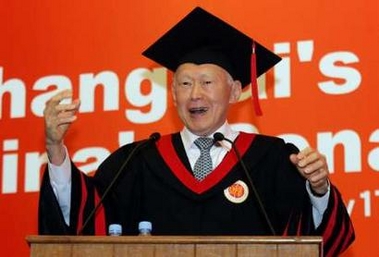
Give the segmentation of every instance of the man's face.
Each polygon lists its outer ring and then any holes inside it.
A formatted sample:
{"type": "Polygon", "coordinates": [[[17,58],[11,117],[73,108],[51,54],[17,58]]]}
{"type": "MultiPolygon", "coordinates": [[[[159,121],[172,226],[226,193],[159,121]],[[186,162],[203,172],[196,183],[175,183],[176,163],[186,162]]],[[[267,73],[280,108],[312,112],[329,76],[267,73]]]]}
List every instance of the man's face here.
{"type": "Polygon", "coordinates": [[[237,81],[233,81],[229,74],[225,70],[218,66],[213,64],[203,64],[199,65],[186,63],[179,66],[174,76],[173,87],[173,99],[179,115],[185,126],[193,133],[200,136],[210,135],[225,122],[230,103],[237,102],[241,93],[241,84],[237,81]]]}

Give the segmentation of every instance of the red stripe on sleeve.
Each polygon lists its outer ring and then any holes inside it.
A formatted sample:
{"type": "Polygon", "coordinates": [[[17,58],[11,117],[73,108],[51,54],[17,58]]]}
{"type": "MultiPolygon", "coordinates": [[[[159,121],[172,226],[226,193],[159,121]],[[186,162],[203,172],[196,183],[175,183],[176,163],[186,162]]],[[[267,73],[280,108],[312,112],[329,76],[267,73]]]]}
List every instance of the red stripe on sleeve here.
{"type": "MultiPolygon", "coordinates": [[[[351,223],[349,222],[348,232],[347,230],[346,232],[346,226],[343,225],[341,230],[339,233],[338,237],[334,241],[332,246],[327,256],[335,256],[340,252],[342,252],[346,249],[351,238],[353,231],[351,223]],[[339,249],[339,252],[337,252],[336,251],[338,246],[340,245],[343,244],[341,249],[339,249]],[[345,240],[344,242],[342,241],[345,240]]],[[[346,223],[346,219],[344,215],[343,218],[342,224],[346,223]]]]}
{"type": "Polygon", "coordinates": [[[83,224],[84,209],[88,194],[86,185],[85,181],[84,176],[81,172],[80,174],[81,182],[81,200],[79,210],[78,222],[77,227],[77,234],[81,231],[78,231],[82,228],[83,224]]]}
{"type": "MultiPolygon", "coordinates": [[[[103,205],[99,205],[101,206],[97,209],[95,216],[95,234],[98,235],[106,235],[105,215],[105,214],[103,205]]],[[[97,190],[95,190],[95,197],[94,195],[95,201],[95,207],[100,202],[100,198],[97,192],[97,190]]]]}
{"type": "Polygon", "coordinates": [[[299,219],[297,229],[297,233],[296,231],[297,236],[300,236],[301,234],[302,220],[302,214],[301,214],[299,219]]]}
{"type": "Polygon", "coordinates": [[[337,194],[332,188],[332,192],[331,197],[333,197],[333,200],[334,204],[332,208],[331,216],[330,216],[328,224],[327,224],[325,232],[323,234],[324,241],[328,241],[330,238],[332,234],[336,218],[337,212],[338,202],[336,201],[337,197],[336,194],[337,194]]]}
{"type": "Polygon", "coordinates": [[[351,222],[349,222],[349,225],[348,234],[345,238],[344,236],[345,241],[341,249],[341,252],[346,250],[347,248],[350,244],[353,234],[353,232],[354,230],[351,222]]]}
{"type": "Polygon", "coordinates": [[[336,239],[333,240],[332,235],[332,234],[335,229],[335,225],[338,213],[338,198],[336,190],[335,191],[332,187],[332,192],[334,192],[330,195],[334,198],[333,199],[334,204],[332,208],[332,212],[328,223],[326,227],[327,228],[323,234],[323,238],[324,242],[328,242],[328,241],[332,240],[332,246],[331,248],[326,255],[327,256],[334,256],[339,253],[345,250],[345,249],[348,245],[349,240],[350,241],[353,234],[353,229],[350,222],[350,225],[349,223],[348,231],[346,231],[346,226],[344,226],[344,223],[346,223],[346,220],[343,220],[342,225],[343,226],[336,239]],[[343,247],[342,249],[338,249],[339,251],[338,253],[334,253],[337,249],[338,245],[340,245],[343,239],[344,240],[346,241],[343,243],[343,247]]]}

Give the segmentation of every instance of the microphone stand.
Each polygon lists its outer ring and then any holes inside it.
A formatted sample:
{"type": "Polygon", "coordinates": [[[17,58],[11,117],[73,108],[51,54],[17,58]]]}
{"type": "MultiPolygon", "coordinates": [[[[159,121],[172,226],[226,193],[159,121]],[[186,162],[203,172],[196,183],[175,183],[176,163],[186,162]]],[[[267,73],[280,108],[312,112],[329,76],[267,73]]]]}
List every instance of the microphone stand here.
{"type": "Polygon", "coordinates": [[[215,141],[220,141],[224,140],[230,143],[231,144],[233,149],[236,154],[238,159],[247,178],[254,195],[258,203],[259,209],[260,209],[269,228],[271,233],[272,233],[275,237],[276,233],[268,216],[264,206],[258,192],[256,188],[245,164],[241,157],[240,153],[236,147],[233,141],[225,137],[222,133],[218,132],[216,132],[213,136],[215,141]]]}
{"type": "Polygon", "coordinates": [[[146,145],[151,142],[155,142],[160,139],[160,134],[157,132],[154,133],[149,136],[149,139],[142,141],[135,146],[126,159],[122,164],[116,173],[116,174],[104,192],[98,203],[86,219],[82,226],[78,231],[77,235],[82,235],[83,231],[86,227],[99,208],[103,201],[115,184],[122,173],[123,170],[137,151],[146,145]]]}

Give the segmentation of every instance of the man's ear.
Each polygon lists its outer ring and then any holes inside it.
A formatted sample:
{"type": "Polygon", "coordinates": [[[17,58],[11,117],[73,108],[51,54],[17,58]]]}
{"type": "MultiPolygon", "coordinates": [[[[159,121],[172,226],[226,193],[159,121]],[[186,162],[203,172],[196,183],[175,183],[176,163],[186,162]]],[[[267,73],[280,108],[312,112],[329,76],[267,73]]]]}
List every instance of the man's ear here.
{"type": "Polygon", "coordinates": [[[173,100],[174,106],[178,105],[176,103],[177,98],[176,100],[176,92],[175,85],[174,81],[172,81],[171,86],[171,92],[173,100]]]}
{"type": "Polygon", "coordinates": [[[233,81],[231,93],[229,101],[230,103],[234,103],[238,102],[239,99],[241,95],[242,91],[242,85],[240,81],[238,80],[234,80],[236,81],[233,81]]]}

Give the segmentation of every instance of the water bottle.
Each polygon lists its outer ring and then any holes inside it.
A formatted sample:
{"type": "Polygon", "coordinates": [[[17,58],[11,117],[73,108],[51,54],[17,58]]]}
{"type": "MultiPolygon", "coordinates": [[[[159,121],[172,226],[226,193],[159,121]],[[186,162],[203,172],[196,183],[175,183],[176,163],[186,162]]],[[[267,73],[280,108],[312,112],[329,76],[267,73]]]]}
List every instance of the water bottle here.
{"type": "Polygon", "coordinates": [[[142,236],[151,235],[152,227],[152,223],[148,221],[140,221],[138,227],[139,231],[139,235],[144,235],[142,236]]]}
{"type": "Polygon", "coordinates": [[[119,224],[111,224],[109,225],[108,234],[111,236],[121,236],[122,234],[122,226],[119,224]]]}

